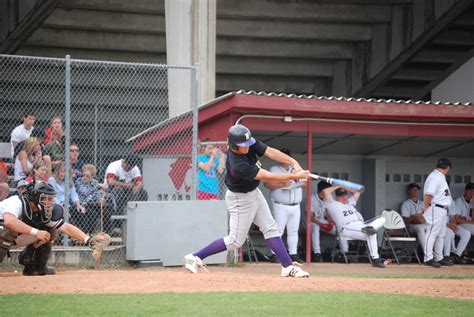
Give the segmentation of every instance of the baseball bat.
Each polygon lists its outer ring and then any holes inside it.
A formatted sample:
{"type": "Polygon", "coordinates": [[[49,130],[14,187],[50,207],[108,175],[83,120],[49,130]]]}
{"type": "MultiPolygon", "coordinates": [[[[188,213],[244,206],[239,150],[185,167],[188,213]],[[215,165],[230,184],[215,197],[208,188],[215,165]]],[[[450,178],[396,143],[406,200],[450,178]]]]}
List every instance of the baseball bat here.
{"type": "Polygon", "coordinates": [[[333,185],[340,186],[363,193],[365,189],[364,185],[359,184],[343,180],[325,177],[318,175],[310,173],[309,176],[314,179],[324,181],[328,183],[333,185]]]}

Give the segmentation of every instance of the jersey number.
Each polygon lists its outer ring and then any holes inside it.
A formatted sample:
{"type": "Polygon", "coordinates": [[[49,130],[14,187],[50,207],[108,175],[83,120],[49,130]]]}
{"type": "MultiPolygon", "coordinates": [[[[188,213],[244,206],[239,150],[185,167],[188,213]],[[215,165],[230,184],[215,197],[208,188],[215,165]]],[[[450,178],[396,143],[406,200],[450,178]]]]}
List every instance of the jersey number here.
{"type": "Polygon", "coordinates": [[[343,210],[343,215],[346,217],[350,215],[352,215],[355,213],[351,210],[345,210],[344,212],[343,210]]]}

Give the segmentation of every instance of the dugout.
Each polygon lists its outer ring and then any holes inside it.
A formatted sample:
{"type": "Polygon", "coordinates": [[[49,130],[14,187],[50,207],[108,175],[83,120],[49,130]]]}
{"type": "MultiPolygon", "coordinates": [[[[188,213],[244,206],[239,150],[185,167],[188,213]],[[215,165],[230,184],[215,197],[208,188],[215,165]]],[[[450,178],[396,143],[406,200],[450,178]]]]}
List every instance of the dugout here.
{"type": "MultiPolygon", "coordinates": [[[[386,208],[400,209],[400,205],[406,198],[406,186],[411,182],[417,182],[422,186],[426,177],[433,169],[438,157],[448,157],[454,164],[449,177],[454,198],[463,194],[464,183],[474,181],[474,108],[471,104],[412,101],[326,97],[246,91],[237,91],[220,97],[199,107],[199,140],[225,141],[228,127],[238,122],[250,127],[255,137],[276,148],[288,147],[305,169],[336,178],[348,179],[366,185],[366,191],[361,197],[359,208],[366,219],[376,215],[386,208]]],[[[164,122],[131,139],[135,151],[145,153],[166,137],[180,133],[179,129],[169,129],[174,125],[178,128],[180,120],[189,120],[189,112],[164,122]]],[[[309,229],[307,230],[306,249],[310,249],[309,229]]],[[[263,161],[265,169],[274,163],[263,161]]],[[[308,197],[302,209],[311,205],[308,197]]],[[[261,186],[262,191],[268,196],[268,190],[261,186]]],[[[307,189],[314,191],[314,184],[307,189]]],[[[169,148],[165,151],[174,151],[169,148]]]]}

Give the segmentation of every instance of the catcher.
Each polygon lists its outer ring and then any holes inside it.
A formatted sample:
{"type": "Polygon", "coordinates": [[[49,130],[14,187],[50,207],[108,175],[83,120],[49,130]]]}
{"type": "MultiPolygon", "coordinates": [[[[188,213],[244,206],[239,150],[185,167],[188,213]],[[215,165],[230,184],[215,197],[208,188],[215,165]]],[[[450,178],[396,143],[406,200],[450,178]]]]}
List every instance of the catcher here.
{"type": "MultiPolygon", "coordinates": [[[[312,231],[311,235],[312,243],[313,254],[312,259],[313,262],[323,262],[320,245],[320,233],[323,232],[333,235],[336,235],[336,229],[333,223],[329,223],[326,217],[326,211],[324,206],[322,190],[331,186],[328,182],[319,181],[317,188],[317,194],[313,192],[311,199],[311,209],[312,213],[311,224],[312,231]]],[[[341,250],[344,252],[348,252],[348,244],[347,240],[340,239],[339,241],[341,250]]]]}
{"type": "Polygon", "coordinates": [[[93,250],[93,256],[96,262],[100,261],[103,249],[110,243],[110,237],[106,234],[100,233],[93,237],[86,235],[83,231],[71,224],[63,221],[64,210],[62,206],[53,204],[53,200],[56,193],[53,187],[49,183],[40,182],[30,184],[22,196],[13,196],[0,203],[0,220],[3,216],[3,223],[0,221],[0,261],[1,263],[11,248],[25,247],[19,256],[19,262],[24,266],[23,275],[38,275],[55,274],[55,269],[46,266],[52,250],[52,243],[58,235],[58,231],[68,235],[73,239],[80,241],[93,250]]]}

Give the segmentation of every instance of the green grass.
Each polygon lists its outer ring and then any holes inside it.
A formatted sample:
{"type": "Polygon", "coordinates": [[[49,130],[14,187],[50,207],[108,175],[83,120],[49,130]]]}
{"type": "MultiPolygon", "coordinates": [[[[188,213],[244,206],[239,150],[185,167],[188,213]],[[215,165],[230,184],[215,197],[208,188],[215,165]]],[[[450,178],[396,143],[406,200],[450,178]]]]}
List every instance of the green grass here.
{"type": "Polygon", "coordinates": [[[400,279],[404,278],[409,279],[474,279],[474,274],[441,274],[417,273],[413,274],[395,273],[353,273],[331,272],[312,272],[310,276],[331,277],[343,277],[366,278],[385,278],[400,279]]]}
{"type": "Polygon", "coordinates": [[[145,316],[298,316],[430,316],[470,316],[474,310],[474,301],[416,296],[337,292],[302,292],[270,293],[260,292],[244,293],[240,292],[230,293],[176,293],[101,295],[88,294],[84,295],[73,294],[69,295],[49,294],[40,295],[24,294],[4,295],[0,297],[0,316],[145,316]]]}

